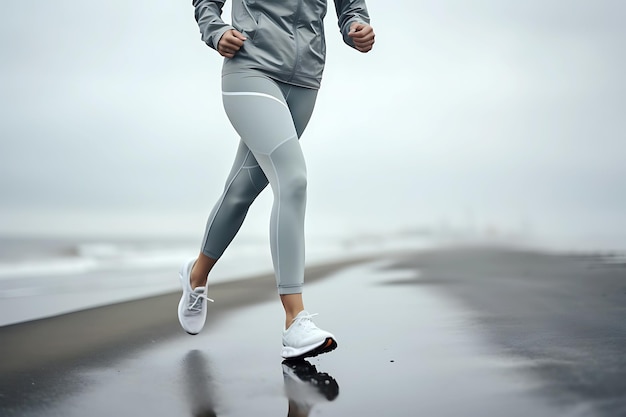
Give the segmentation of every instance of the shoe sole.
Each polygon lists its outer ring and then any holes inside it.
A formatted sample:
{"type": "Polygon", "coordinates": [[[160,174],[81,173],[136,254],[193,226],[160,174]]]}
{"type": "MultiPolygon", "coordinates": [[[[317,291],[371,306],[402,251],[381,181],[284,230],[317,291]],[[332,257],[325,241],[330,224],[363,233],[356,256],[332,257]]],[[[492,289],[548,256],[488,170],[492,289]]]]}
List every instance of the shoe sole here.
{"type": "Polygon", "coordinates": [[[304,359],[308,357],[314,357],[326,353],[330,352],[336,349],[338,345],[336,341],[332,338],[328,337],[322,344],[313,349],[298,356],[290,357],[285,357],[284,359],[292,361],[295,360],[299,360],[304,359]]]}

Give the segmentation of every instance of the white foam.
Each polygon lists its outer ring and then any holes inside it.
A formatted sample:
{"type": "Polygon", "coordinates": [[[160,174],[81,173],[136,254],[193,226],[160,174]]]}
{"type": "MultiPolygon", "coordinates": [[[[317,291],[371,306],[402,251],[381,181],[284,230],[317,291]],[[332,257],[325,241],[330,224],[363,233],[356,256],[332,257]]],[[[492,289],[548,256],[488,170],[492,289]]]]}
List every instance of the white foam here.
{"type": "MultiPolygon", "coordinates": [[[[37,319],[103,305],[161,294],[179,289],[178,270],[181,262],[197,253],[197,248],[190,245],[161,245],[121,244],[106,242],[75,245],[74,255],[38,260],[0,263],[0,326],[30,320],[37,319]]],[[[418,249],[436,245],[433,240],[418,238],[393,239],[372,236],[346,241],[331,238],[314,240],[307,246],[307,264],[310,265],[404,249],[418,249]]],[[[268,244],[264,239],[233,244],[211,272],[210,283],[226,282],[254,275],[272,272],[272,263],[268,244]]]]}

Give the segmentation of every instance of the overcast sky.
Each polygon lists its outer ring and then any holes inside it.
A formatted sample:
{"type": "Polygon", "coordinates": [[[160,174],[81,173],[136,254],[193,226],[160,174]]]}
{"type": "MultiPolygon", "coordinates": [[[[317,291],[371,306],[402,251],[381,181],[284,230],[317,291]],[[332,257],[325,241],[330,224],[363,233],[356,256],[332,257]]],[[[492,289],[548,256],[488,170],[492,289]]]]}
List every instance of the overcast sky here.
{"type": "MultiPolygon", "coordinates": [[[[393,230],[426,225],[508,230],[530,227],[535,233],[626,238],[626,50],[625,3],[617,1],[559,0],[548,1],[454,0],[450,1],[368,0],[377,39],[375,50],[363,55],[342,45],[331,1],[326,21],[328,48],[327,68],[313,118],[302,139],[309,172],[308,230],[313,233],[393,230]]],[[[0,232],[87,233],[118,232],[201,234],[208,213],[223,187],[238,140],[223,111],[220,93],[221,58],[200,40],[190,0],[84,2],[76,0],[0,2],[0,232]]],[[[245,229],[250,233],[266,233],[272,194],[267,191],[252,210],[245,229]]]]}

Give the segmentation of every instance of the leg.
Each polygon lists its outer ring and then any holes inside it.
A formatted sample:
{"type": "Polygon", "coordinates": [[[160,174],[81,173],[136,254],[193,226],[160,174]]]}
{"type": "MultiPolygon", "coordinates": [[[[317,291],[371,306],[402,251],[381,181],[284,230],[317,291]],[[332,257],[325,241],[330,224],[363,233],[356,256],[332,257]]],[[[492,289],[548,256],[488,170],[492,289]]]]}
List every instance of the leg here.
{"type": "Polygon", "coordinates": [[[179,321],[184,330],[191,334],[198,334],[203,327],[206,319],[207,301],[213,301],[207,297],[207,290],[206,283],[208,274],[240,228],[250,205],[267,184],[267,179],[246,145],[241,141],[234,164],[225,186],[224,192],[212,212],[207,223],[206,231],[203,241],[202,250],[198,257],[183,264],[179,274],[183,291],[178,310],[179,321]]]}
{"type": "MultiPolygon", "coordinates": [[[[283,84],[280,87],[289,107],[297,134],[300,139],[311,117],[314,108],[317,91],[283,84]]],[[[285,311],[285,328],[289,328],[297,314],[304,310],[304,306],[302,292],[295,294],[286,294],[280,295],[281,302],[285,311]]]]}
{"type": "MultiPolygon", "coordinates": [[[[311,320],[311,315],[304,311],[301,293],[304,275],[304,219],[306,199],[306,167],[291,109],[285,99],[285,95],[277,83],[263,76],[253,75],[232,74],[223,77],[223,101],[226,112],[234,127],[253,154],[270,183],[274,196],[270,226],[270,243],[278,289],[286,314],[286,329],[283,333],[283,357],[292,359],[312,356],[332,350],[337,346],[333,335],[316,327],[311,320]]],[[[309,97],[315,99],[315,91],[309,97]]],[[[305,91],[300,92],[307,96],[305,91]]]]}
{"type": "MultiPolygon", "coordinates": [[[[192,288],[206,285],[208,275],[219,258],[234,237],[241,226],[250,205],[269,182],[251,152],[244,142],[241,142],[223,194],[214,208],[208,220],[201,252],[198,256],[191,273],[191,280],[192,288]],[[238,177],[241,173],[245,176],[246,170],[250,181],[238,177]]],[[[309,89],[300,88],[285,84],[279,84],[286,101],[299,139],[310,119],[315,103],[317,91],[309,89]]],[[[296,314],[303,309],[301,296],[297,297],[281,297],[287,315],[287,323],[291,323],[296,314]],[[295,302],[291,301],[297,298],[295,302]]]]}
{"type": "Polygon", "coordinates": [[[248,147],[244,143],[240,142],[234,162],[222,195],[213,209],[208,219],[201,251],[191,273],[192,288],[206,285],[207,277],[209,273],[239,230],[252,203],[269,182],[248,147]]]}
{"type": "Polygon", "coordinates": [[[274,199],[270,224],[270,243],[279,294],[291,294],[300,293],[303,280],[304,264],[304,218],[306,198],[306,166],[291,113],[277,84],[265,76],[233,74],[223,77],[223,99],[226,112],[234,127],[250,150],[268,179],[274,194],[274,199]]]}

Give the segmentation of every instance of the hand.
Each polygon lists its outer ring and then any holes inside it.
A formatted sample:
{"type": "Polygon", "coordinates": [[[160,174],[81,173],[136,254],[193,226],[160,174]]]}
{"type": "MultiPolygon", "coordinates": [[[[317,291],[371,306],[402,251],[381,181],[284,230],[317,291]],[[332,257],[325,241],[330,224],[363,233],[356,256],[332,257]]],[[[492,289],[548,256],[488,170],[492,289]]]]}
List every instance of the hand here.
{"type": "Polygon", "coordinates": [[[218,46],[217,50],[219,54],[227,58],[233,58],[236,53],[240,50],[244,43],[247,38],[241,33],[237,30],[231,29],[224,33],[218,42],[218,46]]]}
{"type": "Polygon", "coordinates": [[[351,24],[350,29],[348,36],[352,38],[356,49],[364,53],[369,52],[373,47],[375,35],[373,29],[370,25],[362,23],[357,23],[355,22],[351,24]]]}

